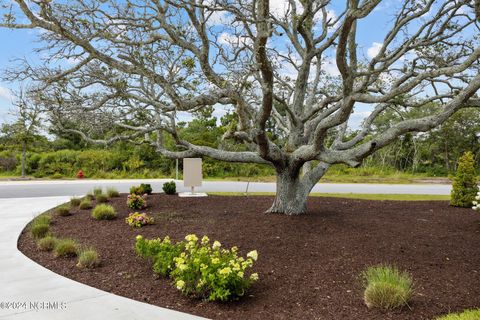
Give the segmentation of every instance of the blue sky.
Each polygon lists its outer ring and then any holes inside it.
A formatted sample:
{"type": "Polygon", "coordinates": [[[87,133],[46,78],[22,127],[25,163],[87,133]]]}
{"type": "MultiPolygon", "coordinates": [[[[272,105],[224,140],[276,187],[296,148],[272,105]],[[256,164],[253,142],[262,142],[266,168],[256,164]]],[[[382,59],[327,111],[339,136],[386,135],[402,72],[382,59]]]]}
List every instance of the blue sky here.
{"type": "MultiPolygon", "coordinates": [[[[359,48],[365,57],[371,56],[381,44],[391,22],[396,8],[402,1],[388,0],[383,0],[380,5],[376,8],[372,15],[360,22],[358,29],[359,31],[358,38],[359,48]]],[[[0,70],[13,66],[15,58],[26,58],[33,62],[38,58],[37,54],[33,52],[34,48],[40,46],[35,41],[37,32],[32,30],[11,30],[0,28],[0,42],[1,46],[0,55],[0,70]]],[[[19,85],[15,83],[10,83],[0,82],[0,123],[9,120],[8,112],[11,107],[11,94],[9,90],[15,88],[19,85]]],[[[351,127],[357,127],[361,121],[369,112],[371,107],[364,105],[359,105],[356,108],[351,120],[351,127]]],[[[346,1],[338,1],[334,0],[332,8],[332,16],[342,11],[343,7],[336,7],[335,5],[343,4],[346,1]]],[[[271,0],[271,5],[278,10],[281,2],[286,0],[271,0]]],[[[222,111],[219,110],[216,115],[221,115],[222,111]]]]}

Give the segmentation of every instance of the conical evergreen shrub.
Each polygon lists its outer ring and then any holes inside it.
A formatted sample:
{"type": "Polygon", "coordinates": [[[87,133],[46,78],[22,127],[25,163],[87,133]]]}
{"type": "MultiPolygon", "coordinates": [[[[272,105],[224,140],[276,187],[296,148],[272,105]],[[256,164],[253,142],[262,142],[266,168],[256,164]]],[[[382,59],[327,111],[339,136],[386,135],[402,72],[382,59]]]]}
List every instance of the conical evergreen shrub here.
{"type": "Polygon", "coordinates": [[[460,207],[471,207],[477,193],[479,189],[476,181],[475,162],[474,156],[472,152],[468,151],[463,154],[459,159],[456,175],[454,179],[453,186],[451,193],[450,205],[460,207]]]}

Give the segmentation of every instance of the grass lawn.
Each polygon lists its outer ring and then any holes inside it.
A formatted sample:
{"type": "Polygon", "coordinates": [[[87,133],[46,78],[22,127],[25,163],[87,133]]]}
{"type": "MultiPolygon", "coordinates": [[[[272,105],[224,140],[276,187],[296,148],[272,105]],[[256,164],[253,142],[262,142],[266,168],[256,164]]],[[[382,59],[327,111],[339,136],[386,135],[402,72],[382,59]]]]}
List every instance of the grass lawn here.
{"type": "MultiPolygon", "coordinates": [[[[417,194],[365,194],[343,193],[311,193],[310,196],[317,197],[325,197],[344,198],[353,199],[376,200],[385,200],[408,201],[423,201],[446,200],[450,200],[450,195],[439,195],[417,194]]],[[[214,195],[233,196],[245,196],[245,193],[227,192],[209,192],[208,194],[214,195]]],[[[272,196],[276,195],[274,193],[264,192],[259,192],[257,193],[249,193],[248,196],[260,196],[265,195],[272,196]]]]}

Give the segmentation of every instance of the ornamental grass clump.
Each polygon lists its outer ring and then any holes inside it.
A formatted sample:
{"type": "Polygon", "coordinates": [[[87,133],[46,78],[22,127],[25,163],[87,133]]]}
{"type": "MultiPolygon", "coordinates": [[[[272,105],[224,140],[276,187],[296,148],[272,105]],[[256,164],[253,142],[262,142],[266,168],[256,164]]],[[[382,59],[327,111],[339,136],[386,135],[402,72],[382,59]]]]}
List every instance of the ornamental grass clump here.
{"type": "Polygon", "coordinates": [[[135,210],[139,210],[144,209],[147,207],[147,195],[145,194],[141,196],[136,194],[129,194],[127,198],[127,204],[128,208],[135,210]]]}
{"type": "Polygon", "coordinates": [[[60,206],[55,209],[55,214],[58,216],[71,216],[70,207],[63,205],[64,206],[60,206]]]}
{"type": "Polygon", "coordinates": [[[52,251],[54,248],[57,242],[57,238],[56,238],[53,236],[47,236],[43,238],[42,238],[37,241],[37,246],[40,250],[45,251],[52,251]]]}
{"type": "Polygon", "coordinates": [[[70,199],[70,203],[71,207],[78,207],[80,204],[82,200],[79,198],[74,197],[70,199]]]}
{"type": "Polygon", "coordinates": [[[72,239],[58,239],[55,245],[53,250],[55,258],[56,257],[73,257],[77,255],[78,247],[77,243],[72,239]]]}
{"type": "Polygon", "coordinates": [[[87,268],[91,269],[99,266],[101,261],[98,253],[95,249],[91,248],[87,248],[80,250],[80,251],[78,255],[78,260],[77,267],[82,268],[87,268]]]}
{"type": "Polygon", "coordinates": [[[409,273],[400,271],[396,268],[387,266],[378,266],[374,267],[371,267],[362,273],[362,276],[365,284],[364,301],[368,308],[378,308],[384,310],[388,310],[398,308],[407,305],[412,295],[412,279],[409,273]]]}
{"type": "Polygon", "coordinates": [[[96,196],[96,201],[99,203],[105,203],[109,200],[108,199],[107,195],[103,194],[100,194],[96,196]]]}
{"type": "Polygon", "coordinates": [[[46,237],[49,233],[49,229],[51,221],[51,217],[47,215],[42,215],[37,217],[30,223],[29,229],[31,236],[35,239],[40,239],[46,237]]]}
{"type": "Polygon", "coordinates": [[[181,242],[173,243],[167,235],[163,240],[159,238],[155,239],[145,239],[140,235],[136,237],[135,248],[136,252],[140,257],[145,258],[151,261],[153,265],[153,271],[158,274],[165,277],[169,276],[175,265],[174,258],[178,257],[185,250],[185,243],[181,242]]]}
{"type": "Polygon", "coordinates": [[[120,195],[118,190],[117,189],[113,187],[110,187],[106,189],[106,193],[109,198],[119,197],[119,195],[120,195]]]}
{"type": "Polygon", "coordinates": [[[93,190],[93,194],[95,197],[102,194],[103,192],[102,188],[100,187],[95,187],[93,190]]]}
{"type": "Polygon", "coordinates": [[[463,312],[459,313],[454,313],[443,316],[436,318],[436,320],[480,320],[480,309],[476,309],[478,310],[467,310],[463,312]]]}
{"type": "Polygon", "coordinates": [[[124,219],[128,225],[132,227],[136,227],[139,228],[146,225],[153,224],[154,222],[154,218],[149,216],[145,213],[140,213],[136,212],[134,213],[130,213],[128,217],[124,219]]]}
{"type": "Polygon", "coordinates": [[[85,210],[91,209],[93,207],[92,202],[92,201],[87,198],[86,198],[82,200],[79,206],[80,209],[85,210]]]}
{"type": "Polygon", "coordinates": [[[91,215],[94,219],[99,220],[111,220],[115,218],[116,218],[117,214],[115,210],[112,206],[104,204],[98,204],[92,211],[91,215]]]}

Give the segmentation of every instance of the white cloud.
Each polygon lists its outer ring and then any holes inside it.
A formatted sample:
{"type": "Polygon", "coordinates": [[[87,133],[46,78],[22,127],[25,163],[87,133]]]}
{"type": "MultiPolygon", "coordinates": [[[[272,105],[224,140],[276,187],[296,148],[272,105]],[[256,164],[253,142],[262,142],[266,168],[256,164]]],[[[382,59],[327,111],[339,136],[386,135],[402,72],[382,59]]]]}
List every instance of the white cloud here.
{"type": "Polygon", "coordinates": [[[367,54],[369,58],[374,58],[379,52],[383,45],[383,43],[373,42],[371,47],[367,49],[367,54]]]}
{"type": "Polygon", "coordinates": [[[224,11],[216,11],[212,12],[208,19],[208,25],[212,26],[223,25],[227,25],[232,23],[233,21],[232,17],[228,12],[224,11]]]}
{"type": "Polygon", "coordinates": [[[11,102],[13,99],[13,95],[11,91],[8,88],[0,86],[0,98],[3,99],[7,100],[11,102]]]}

